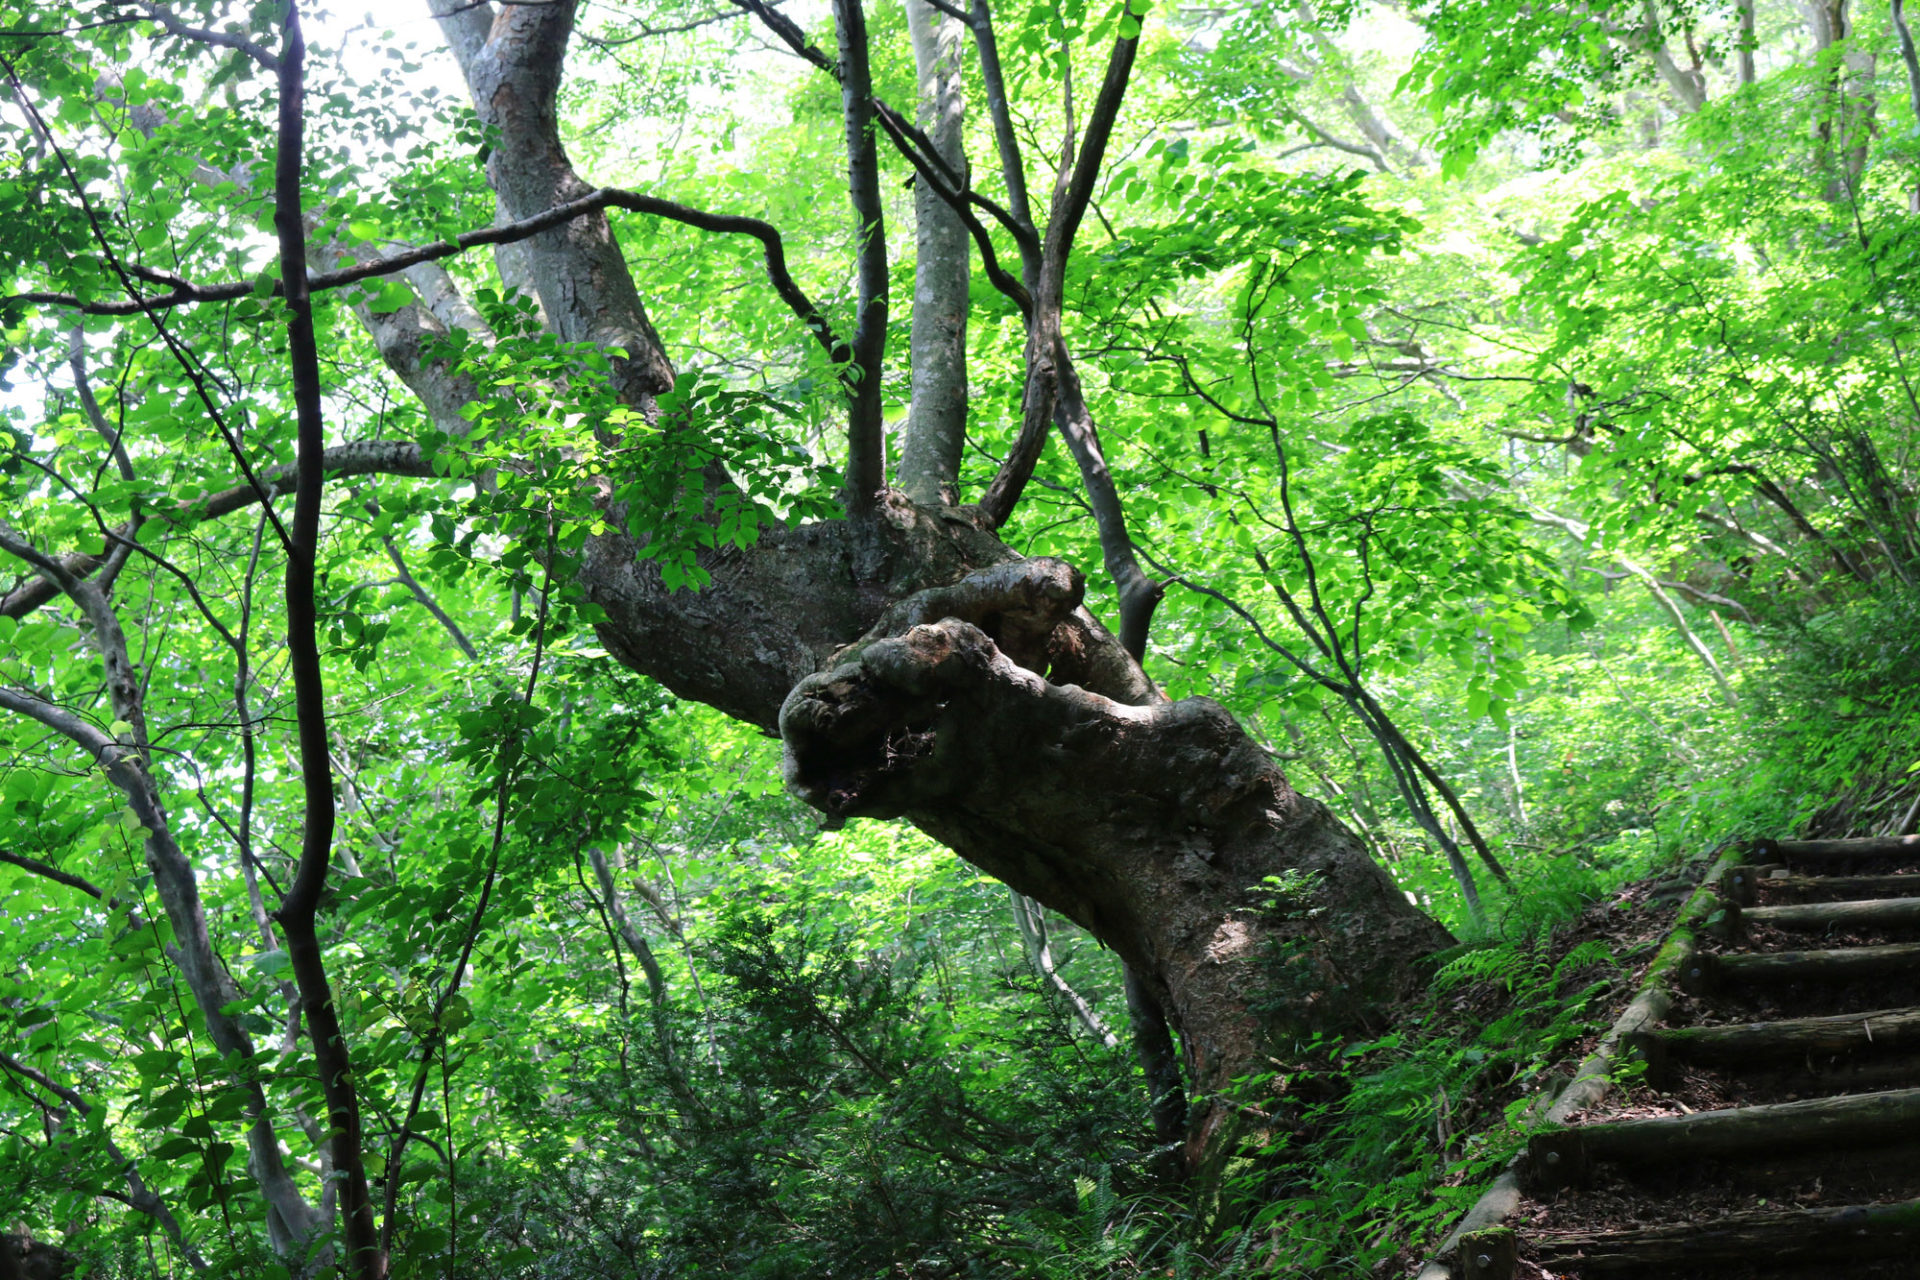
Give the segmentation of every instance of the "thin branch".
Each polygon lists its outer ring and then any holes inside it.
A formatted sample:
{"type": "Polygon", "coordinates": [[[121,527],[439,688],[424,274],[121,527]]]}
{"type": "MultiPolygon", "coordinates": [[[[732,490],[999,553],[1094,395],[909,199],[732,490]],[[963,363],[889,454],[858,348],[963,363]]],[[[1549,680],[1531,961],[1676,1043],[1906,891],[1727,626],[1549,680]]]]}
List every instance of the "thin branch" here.
{"type": "MultiPolygon", "coordinates": [[[[132,279],[107,235],[99,215],[65,150],[58,145],[9,61],[0,56],[0,72],[4,73],[23,111],[54,153],[88,222],[90,232],[124,291],[131,297],[139,298],[132,279]]],[[[134,309],[143,312],[184,372],[240,470],[251,483],[255,480],[252,467],[207,387],[205,377],[185,349],[167,329],[158,314],[142,306],[134,309]]],[[[288,541],[286,531],[262,490],[262,499],[283,547],[288,541]]],[[[0,299],[0,310],[8,300],[0,299]]]]}
{"type": "Polygon", "coordinates": [[[1624,557],[1616,557],[1619,563],[1645,586],[1660,607],[1674,623],[1688,645],[1713,679],[1725,704],[1730,708],[1739,706],[1737,695],[1714,656],[1688,622],[1679,606],[1650,571],[1624,557]]]}
{"type": "Polygon", "coordinates": [[[0,30],[0,38],[34,39],[73,34],[91,30],[137,23],[142,19],[132,14],[63,28],[32,29],[20,28],[0,30]]]}
{"type": "Polygon", "coordinates": [[[973,33],[1004,183],[1007,190],[1009,211],[1019,224],[1027,229],[1033,242],[1021,240],[1023,282],[1029,293],[1038,287],[1041,254],[1027,190],[1024,162],[1014,128],[992,18],[989,0],[972,0],[972,20],[969,25],[973,33]]]}
{"type": "MultiPolygon", "coordinates": [[[[121,1169],[130,1190],[124,1201],[129,1207],[154,1219],[195,1271],[205,1270],[208,1264],[201,1252],[186,1239],[177,1219],[159,1196],[149,1188],[140,1174],[136,1162],[129,1159],[110,1135],[104,1136],[108,1157],[121,1169]]],[[[14,1074],[39,1086],[59,1099],[67,1108],[81,1116],[90,1115],[94,1108],[80,1093],[58,1083],[41,1071],[0,1051],[0,1069],[14,1074]]]]}
{"type": "MultiPolygon", "coordinates": [[[[177,524],[222,517],[260,502],[262,493],[275,497],[295,490],[296,467],[284,464],[259,473],[255,482],[240,484],[201,499],[178,502],[169,512],[150,514],[138,522],[130,520],[110,532],[111,546],[98,555],[78,552],[50,558],[62,571],[78,580],[95,576],[108,561],[109,553],[124,555],[145,524],[154,520],[177,524]]],[[[327,449],[321,463],[322,469],[336,478],[378,474],[423,478],[435,476],[432,464],[412,441],[357,441],[327,449]]],[[[44,577],[32,579],[0,597],[0,616],[21,618],[46,604],[61,593],[55,582],[44,577]]]]}
{"type": "Polygon", "coordinates": [[[878,122],[902,154],[916,169],[917,180],[925,183],[958,217],[981,253],[983,269],[996,289],[1015,303],[1025,318],[1031,320],[1033,303],[1030,291],[1022,282],[1014,279],[1001,264],[989,231],[973,212],[971,203],[984,204],[1014,232],[1024,255],[1031,230],[1020,230],[1006,212],[970,191],[962,192],[949,185],[906,134],[905,123],[890,107],[878,114],[878,122]]]}
{"type": "Polygon", "coordinates": [[[947,0],[923,0],[931,7],[942,13],[954,18],[970,29],[974,26],[973,17],[964,10],[952,4],[947,0]]]}
{"type": "Polygon", "coordinates": [[[1121,1042],[1099,1014],[1060,974],[1052,954],[1043,908],[1039,903],[1009,886],[1008,890],[1016,924],[1022,937],[1030,964],[1046,984],[1065,1002],[1077,1021],[1110,1050],[1117,1049],[1121,1042]]]}
{"type": "Polygon", "coordinates": [[[650,26],[643,22],[637,24],[633,34],[622,38],[598,37],[576,32],[577,39],[595,48],[609,50],[622,47],[646,39],[659,36],[685,33],[734,19],[739,15],[729,11],[722,10],[675,24],[658,27],[650,26]]]}
{"type": "Polygon", "coordinates": [[[19,867],[41,877],[80,891],[96,899],[104,900],[104,891],[83,878],[61,870],[49,864],[0,849],[0,862],[19,867]]]}
{"type": "Polygon", "coordinates": [[[395,567],[400,583],[406,587],[416,600],[446,631],[457,646],[470,661],[478,661],[477,649],[457,623],[441,606],[409,570],[395,541],[389,536],[382,536],[381,541],[395,567]]]}
{"type": "MultiPolygon", "coordinates": [[[[461,950],[446,984],[435,1000],[430,1026],[423,1038],[421,1059],[414,1078],[408,1108],[388,1156],[388,1169],[398,1170],[422,1103],[432,1063],[445,1047],[446,1014],[463,981],[486,916],[497,880],[507,821],[509,792],[520,766],[501,762],[494,797],[495,816],[487,865],[476,905],[468,920],[461,950]]],[[[545,655],[549,604],[552,598],[553,526],[549,519],[546,553],[540,557],[544,575],[538,597],[538,607],[534,630],[534,648],[528,676],[522,691],[522,704],[531,706],[545,655]]],[[[378,1244],[383,1254],[389,1249],[398,1218],[396,1211],[399,1178],[389,1177],[378,1244]]],[[[443,1078],[447,1067],[442,1055],[443,1078]]]]}
{"type": "Polygon", "coordinates": [[[108,422],[93,392],[86,370],[84,329],[76,323],[69,332],[68,363],[84,414],[106,446],[110,457],[122,479],[130,481],[135,480],[135,473],[123,442],[122,431],[108,422]]]}
{"type": "MultiPolygon", "coordinates": [[[[195,870],[173,834],[157,782],[147,763],[147,732],[139,678],[130,661],[118,620],[99,588],[68,573],[58,562],[0,530],[0,547],[35,566],[79,605],[92,624],[104,666],[113,714],[130,727],[123,737],[110,734],[75,713],[30,693],[0,687],[0,708],[22,714],[77,744],[97,762],[109,782],[126,796],[129,808],[144,831],[145,854],[176,939],[168,954],[184,973],[214,1044],[222,1054],[244,1062],[253,1059],[254,1047],[248,1031],[226,1010],[240,994],[213,949],[195,870]]],[[[285,1231],[276,1243],[303,1246],[321,1225],[285,1168],[264,1090],[256,1078],[243,1076],[236,1082],[249,1120],[250,1167],[270,1207],[270,1220],[285,1231]]]]}
{"type": "MultiPolygon", "coordinates": [[[[525,219],[461,233],[449,240],[418,247],[334,271],[309,274],[307,281],[310,292],[320,292],[398,273],[419,265],[458,255],[472,248],[517,243],[590,213],[613,208],[657,216],[710,232],[751,235],[762,242],[769,276],[778,294],[832,355],[842,349],[820,311],[797,285],[787,268],[781,234],[769,223],[752,217],[712,213],[637,192],[604,187],[525,219]]],[[[68,293],[30,292],[0,298],[0,305],[11,303],[58,306],[90,315],[127,315],[152,312],[198,302],[234,301],[254,295],[259,286],[252,281],[204,284],[182,281],[165,295],[140,296],[120,302],[88,302],[68,293]]],[[[283,297],[285,282],[275,282],[269,293],[283,297]]]]}
{"type": "Polygon", "coordinates": [[[1010,518],[1035,470],[1053,423],[1058,389],[1054,347],[1049,334],[1036,324],[1029,334],[1026,346],[1021,429],[978,505],[983,518],[992,528],[999,529],[1010,518]]]}
{"type": "Polygon", "coordinates": [[[242,52],[265,70],[279,70],[281,59],[257,43],[235,34],[190,26],[164,6],[145,0],[107,0],[111,4],[132,4],[151,20],[158,23],[171,35],[198,43],[242,52]]]}
{"type": "Polygon", "coordinates": [[[1123,6],[1122,25],[1132,20],[1136,25],[1135,35],[1120,35],[1114,43],[1099,93],[1087,118],[1084,136],[1063,194],[1050,214],[1045,246],[1045,269],[1063,275],[1077,229],[1095,190],[1105,154],[1129,82],[1139,43],[1138,25],[1145,19],[1132,13],[1132,0],[1123,6]]]}
{"type": "Polygon", "coordinates": [[[1369,160],[1383,173],[1390,173],[1391,169],[1383,155],[1375,148],[1369,145],[1357,145],[1343,141],[1304,115],[1296,111],[1292,117],[1322,145],[1369,160]]]}
{"type": "Polygon", "coordinates": [[[600,893],[600,905],[620,940],[624,942],[641,965],[647,983],[651,1015],[661,1064],[665,1071],[669,1088],[691,1118],[701,1116],[707,1110],[691,1089],[681,1064],[670,1018],[669,995],[662,969],[646,938],[633,924],[621,899],[615,876],[618,863],[610,864],[608,857],[599,847],[589,847],[587,853],[600,893]]]}
{"type": "Polygon", "coordinates": [[[144,752],[148,738],[146,720],[141,706],[139,677],[127,655],[127,644],[116,614],[97,587],[72,576],[57,562],[0,524],[0,549],[33,566],[79,606],[95,632],[96,644],[101,653],[107,688],[115,717],[130,724],[132,743],[136,752],[144,752]]]}
{"type": "MultiPolygon", "coordinates": [[[[1038,251],[1030,215],[1025,212],[1024,184],[1019,189],[1012,209],[1006,209],[971,191],[931,143],[907,118],[870,93],[869,97],[878,122],[923,180],[959,215],[981,251],[984,268],[992,284],[1030,316],[1031,271],[1026,285],[1016,282],[1000,265],[989,233],[972,211],[973,204],[985,209],[1013,233],[1023,254],[1023,264],[1029,259],[1037,260],[1038,251]]],[[[756,15],[799,56],[843,82],[843,70],[810,42],[792,21],[759,0],[730,0],[739,8],[756,15]]],[[[977,36],[981,26],[969,20],[977,36]]]]}
{"type": "Polygon", "coordinates": [[[784,14],[763,0],[729,0],[737,7],[757,17],[777,36],[805,61],[839,79],[840,69],[825,53],[807,39],[800,27],[784,14]]]}

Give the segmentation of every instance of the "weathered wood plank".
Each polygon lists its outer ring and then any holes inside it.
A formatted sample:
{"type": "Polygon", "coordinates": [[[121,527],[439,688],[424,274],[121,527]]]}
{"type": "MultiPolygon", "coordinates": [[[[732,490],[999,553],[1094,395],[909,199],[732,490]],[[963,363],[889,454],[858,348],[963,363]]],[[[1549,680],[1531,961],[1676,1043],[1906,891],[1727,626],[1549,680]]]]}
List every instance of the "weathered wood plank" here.
{"type": "Polygon", "coordinates": [[[1755,1059],[1799,1058],[1808,1054],[1848,1053],[1879,1048],[1890,1051],[1920,1043],[1920,1008],[1903,1008],[1855,1014],[1809,1017],[1729,1025],[1654,1029],[1637,1033],[1632,1043],[1652,1061],[1661,1056],[1710,1065],[1738,1064],[1755,1059]]]}
{"type": "Polygon", "coordinates": [[[1577,1266],[1581,1274],[1655,1266],[1732,1262],[1755,1259],[1783,1262],[1816,1262],[1906,1255],[1920,1242],[1920,1199],[1890,1203],[1734,1215],[1706,1222],[1617,1232],[1544,1232],[1530,1239],[1528,1253],[1537,1262],[1557,1268],[1577,1266]]]}
{"type": "Polygon", "coordinates": [[[1738,909],[1739,920],[1746,924],[1766,924],[1788,931],[1816,931],[1835,927],[1858,926],[1889,928],[1920,926],[1920,897],[1789,904],[1738,909]]]}
{"type": "Polygon", "coordinates": [[[1777,866],[1736,866],[1726,871],[1722,883],[1723,896],[1744,906],[1753,906],[1762,890],[1772,899],[1793,899],[1815,894],[1841,894],[1856,897],[1920,895],[1920,873],[1898,873],[1875,875],[1849,875],[1793,874],[1777,866]]]}
{"type": "Polygon", "coordinates": [[[1920,1088],[1916,1088],[1653,1118],[1619,1120],[1544,1130],[1532,1136],[1528,1145],[1529,1172],[1537,1185],[1555,1186],[1581,1182],[1596,1162],[1642,1164],[1654,1161],[1781,1152],[1823,1144],[1868,1146],[1920,1138],[1920,1088]]]}
{"type": "Polygon", "coordinates": [[[1757,842],[1755,862],[1785,859],[1810,861],[1865,857],[1920,856],[1920,835],[1822,840],[1788,840],[1766,839],[1757,842]]]}
{"type": "Polygon", "coordinates": [[[1682,974],[1684,989],[1693,990],[1696,983],[1709,988],[1718,980],[1746,983],[1805,981],[1842,981],[1920,969],[1920,943],[1895,943],[1865,947],[1695,956],[1682,974]]]}

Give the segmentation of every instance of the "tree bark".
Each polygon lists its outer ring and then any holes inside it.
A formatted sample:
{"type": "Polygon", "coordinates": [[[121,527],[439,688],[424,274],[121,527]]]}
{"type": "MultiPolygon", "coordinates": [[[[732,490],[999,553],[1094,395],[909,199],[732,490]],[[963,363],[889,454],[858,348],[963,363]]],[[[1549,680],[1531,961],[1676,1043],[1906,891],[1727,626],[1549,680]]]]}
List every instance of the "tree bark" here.
{"type": "MultiPolygon", "coordinates": [[[[922,505],[952,505],[958,501],[958,479],[967,423],[967,324],[969,301],[969,247],[967,230],[954,210],[924,182],[915,186],[916,250],[915,285],[910,342],[912,388],[909,415],[897,476],[900,490],[922,505]]],[[[954,172],[964,172],[962,139],[965,111],[961,67],[962,25],[919,0],[905,0],[919,87],[919,125],[954,172]]]]}
{"type": "MultiPolygon", "coordinates": [[[[477,5],[460,0],[430,0],[449,39],[481,120],[500,130],[500,143],[490,153],[486,170],[503,209],[517,221],[591,191],[575,171],[559,137],[556,101],[576,4],[571,0],[542,5],[477,5]]],[[[565,341],[593,343],[625,352],[614,363],[615,384],[624,402],[650,410],[653,397],[673,387],[674,372],[613,235],[605,212],[586,215],[525,241],[524,268],[554,332],[565,341]]]]}
{"type": "Polygon", "coordinates": [[[1079,608],[1082,581],[1068,565],[1043,559],[1002,564],[903,601],[830,668],[799,681],[780,714],[789,788],[833,817],[905,817],[990,874],[1070,917],[1115,949],[1180,1030],[1201,1103],[1191,1131],[1189,1164],[1205,1162],[1227,1118],[1234,1083],[1313,1032],[1365,1025],[1371,1008],[1406,991],[1415,958],[1445,944],[1445,931],[1418,913],[1325,806],[1300,796],[1224,710],[1207,700],[1160,701],[1132,663],[1115,660],[1115,641],[1079,608]]]}

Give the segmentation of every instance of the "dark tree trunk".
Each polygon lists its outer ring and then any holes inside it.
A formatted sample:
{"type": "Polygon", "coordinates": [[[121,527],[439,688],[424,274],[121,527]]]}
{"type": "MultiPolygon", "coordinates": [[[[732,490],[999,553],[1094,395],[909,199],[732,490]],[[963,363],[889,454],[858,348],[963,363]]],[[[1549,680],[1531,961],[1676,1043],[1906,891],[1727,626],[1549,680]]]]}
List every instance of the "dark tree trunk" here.
{"type": "MultiPolygon", "coordinates": [[[[788,788],[836,822],[852,817],[905,818],[990,875],[1076,921],[1119,955],[1180,1038],[1194,1086],[1187,1163],[1201,1168],[1225,1150],[1231,1082],[1265,1071],[1315,1032],[1358,1028],[1417,980],[1420,958],[1450,941],[1441,927],[1420,913],[1324,806],[1301,795],[1223,708],[1205,699],[1166,702],[1129,651],[1081,606],[1081,573],[1058,560],[1023,560],[993,534],[1003,510],[922,505],[886,489],[860,520],[767,531],[752,548],[717,551],[702,560],[712,579],[700,592],[670,591],[627,533],[590,540],[578,583],[607,616],[599,636],[616,659],[681,695],[783,736],[788,788]]],[[[551,112],[571,5],[482,8],[435,0],[482,116],[503,132],[489,171],[508,211],[523,218],[565,197],[579,183],[558,145],[551,112]]],[[[628,353],[620,388],[644,410],[671,372],[600,214],[533,240],[541,305],[564,335],[616,335],[628,353]]],[[[427,376],[411,326],[430,331],[436,322],[420,308],[402,308],[374,332],[385,356],[442,421],[456,415],[462,389],[427,376]]],[[[1117,50],[1102,100],[1123,83],[1131,45],[1117,50]]],[[[1086,153],[1067,186],[1090,185],[1086,153]]]]}
{"type": "Polygon", "coordinates": [[[609,615],[601,639],[627,665],[686,695],[783,734],[788,788],[830,817],[905,818],[976,866],[1082,925],[1122,958],[1181,1035],[1195,1092],[1187,1163],[1196,1168],[1215,1157],[1231,1081],[1266,1069],[1314,1032],[1356,1028],[1416,980],[1416,960],[1449,942],[1321,803],[1302,796],[1223,708],[1205,699],[1165,702],[1111,634],[1081,608],[1082,576],[1059,560],[1022,560],[953,511],[919,508],[897,497],[886,508],[892,543],[888,577],[863,589],[852,584],[852,537],[842,525],[817,525],[775,536],[749,554],[716,557],[712,585],[698,594],[664,592],[655,570],[615,538],[597,543],[584,586],[609,615]]]}

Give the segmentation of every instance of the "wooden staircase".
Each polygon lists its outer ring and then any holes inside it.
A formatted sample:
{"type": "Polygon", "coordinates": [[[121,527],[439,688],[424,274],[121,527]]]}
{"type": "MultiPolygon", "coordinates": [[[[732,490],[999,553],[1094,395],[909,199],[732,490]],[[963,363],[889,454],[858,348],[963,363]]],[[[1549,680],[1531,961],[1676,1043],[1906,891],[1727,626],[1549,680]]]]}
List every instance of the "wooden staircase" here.
{"type": "Polygon", "coordinates": [[[1747,861],[1724,858],[1649,972],[1647,984],[1563,1102],[1545,1112],[1524,1153],[1420,1275],[1420,1280],[1584,1280],[1588,1277],[1737,1278],[1920,1277],[1920,836],[1853,840],[1761,842],[1747,861]],[[1608,1090],[1607,1074],[1629,1082],[1608,1090]]]}

